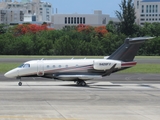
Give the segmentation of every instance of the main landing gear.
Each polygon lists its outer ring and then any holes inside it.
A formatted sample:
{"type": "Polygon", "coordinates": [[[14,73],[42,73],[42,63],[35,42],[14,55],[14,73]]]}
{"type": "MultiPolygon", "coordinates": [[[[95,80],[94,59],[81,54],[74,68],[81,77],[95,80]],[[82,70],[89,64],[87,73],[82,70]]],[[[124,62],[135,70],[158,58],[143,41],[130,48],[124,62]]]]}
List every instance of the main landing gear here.
{"type": "Polygon", "coordinates": [[[77,80],[76,83],[78,86],[86,86],[87,85],[85,81],[83,80],[77,80]]]}
{"type": "Polygon", "coordinates": [[[17,77],[17,78],[19,81],[18,85],[21,86],[22,86],[21,77],[17,77]]]}

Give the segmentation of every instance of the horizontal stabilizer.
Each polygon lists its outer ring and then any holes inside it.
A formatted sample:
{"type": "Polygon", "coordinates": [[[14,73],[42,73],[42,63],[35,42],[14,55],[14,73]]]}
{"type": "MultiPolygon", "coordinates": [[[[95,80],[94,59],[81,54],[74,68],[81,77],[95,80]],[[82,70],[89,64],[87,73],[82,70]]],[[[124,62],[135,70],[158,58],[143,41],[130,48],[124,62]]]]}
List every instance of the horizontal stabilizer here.
{"type": "Polygon", "coordinates": [[[147,40],[155,38],[153,37],[138,37],[134,38],[127,38],[125,41],[125,43],[132,44],[137,44],[145,42],[147,40]]]}

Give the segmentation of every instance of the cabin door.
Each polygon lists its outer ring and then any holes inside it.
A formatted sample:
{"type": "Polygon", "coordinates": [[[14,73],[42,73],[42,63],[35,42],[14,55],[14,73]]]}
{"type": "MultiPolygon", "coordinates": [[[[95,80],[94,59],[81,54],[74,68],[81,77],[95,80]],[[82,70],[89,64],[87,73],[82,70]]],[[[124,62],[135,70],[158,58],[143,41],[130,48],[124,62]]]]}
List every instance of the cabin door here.
{"type": "Polygon", "coordinates": [[[43,76],[44,74],[44,65],[43,60],[38,60],[37,65],[37,75],[39,76],[43,76]]]}

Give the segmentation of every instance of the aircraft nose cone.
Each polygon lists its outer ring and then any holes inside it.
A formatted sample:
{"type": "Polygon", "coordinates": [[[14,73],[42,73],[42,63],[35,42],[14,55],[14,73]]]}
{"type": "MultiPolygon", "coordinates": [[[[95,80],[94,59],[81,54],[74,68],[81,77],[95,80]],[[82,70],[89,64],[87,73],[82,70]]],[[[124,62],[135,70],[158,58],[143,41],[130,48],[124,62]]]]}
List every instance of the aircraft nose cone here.
{"type": "Polygon", "coordinates": [[[12,77],[11,72],[8,72],[4,74],[5,77],[10,78],[12,77]]]}
{"type": "Polygon", "coordinates": [[[9,78],[13,78],[17,76],[17,72],[14,68],[13,70],[9,71],[4,74],[5,77],[9,78]]]}
{"type": "Polygon", "coordinates": [[[6,77],[8,77],[8,72],[3,75],[6,77]]]}

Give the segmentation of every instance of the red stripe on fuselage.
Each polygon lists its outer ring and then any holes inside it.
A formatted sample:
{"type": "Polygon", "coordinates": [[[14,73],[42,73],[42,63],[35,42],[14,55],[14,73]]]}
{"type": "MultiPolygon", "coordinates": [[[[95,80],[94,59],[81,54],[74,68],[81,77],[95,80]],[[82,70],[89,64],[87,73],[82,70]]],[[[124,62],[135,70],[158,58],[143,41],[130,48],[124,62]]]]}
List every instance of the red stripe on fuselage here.
{"type": "Polygon", "coordinates": [[[136,62],[122,62],[121,65],[123,67],[131,67],[136,65],[138,63],[136,62]]]}

